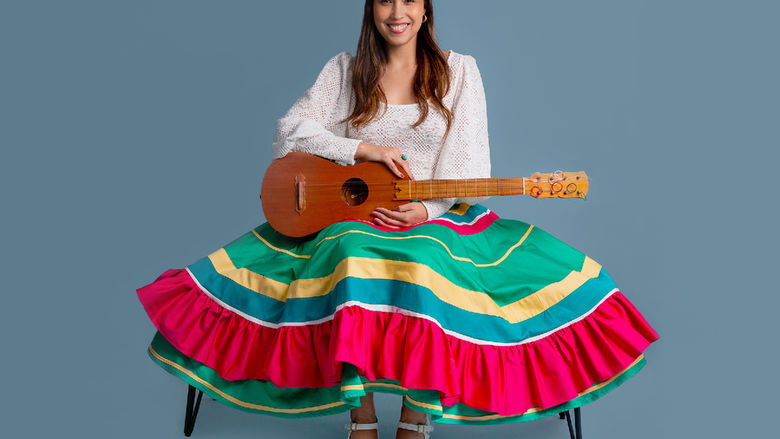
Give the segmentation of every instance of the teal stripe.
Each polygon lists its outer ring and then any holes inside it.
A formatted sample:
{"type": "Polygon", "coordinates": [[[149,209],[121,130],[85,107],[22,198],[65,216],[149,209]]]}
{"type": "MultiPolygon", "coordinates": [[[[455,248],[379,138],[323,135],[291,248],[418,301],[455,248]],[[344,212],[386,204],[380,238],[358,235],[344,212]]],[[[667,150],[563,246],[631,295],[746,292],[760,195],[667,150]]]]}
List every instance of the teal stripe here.
{"type": "MultiPolygon", "coordinates": [[[[479,216],[489,211],[490,210],[480,204],[470,206],[466,212],[462,216],[448,211],[435,219],[447,219],[452,221],[458,225],[462,225],[470,223],[476,219],[479,216]]],[[[456,210],[460,208],[461,204],[455,204],[448,210],[456,210]]]]}
{"type": "MultiPolygon", "coordinates": [[[[485,292],[500,306],[512,303],[527,296],[549,284],[563,279],[572,271],[581,270],[585,255],[538,228],[533,229],[521,246],[516,248],[498,266],[476,267],[470,262],[454,260],[440,243],[430,239],[414,238],[401,241],[383,239],[361,233],[349,233],[334,239],[320,241],[325,237],[356,230],[363,231],[384,236],[398,237],[412,235],[406,232],[395,234],[373,230],[368,226],[353,222],[335,224],[306,244],[295,243],[283,238],[266,225],[256,228],[257,232],[272,245],[298,254],[311,255],[310,259],[297,258],[270,248],[251,233],[243,236],[224,248],[236,268],[244,268],[279,282],[288,283],[298,279],[314,279],[329,276],[340,262],[349,257],[402,261],[426,265],[456,285],[469,290],[485,292]]],[[[487,230],[474,237],[459,237],[451,230],[427,230],[440,226],[431,225],[417,227],[415,234],[431,236],[446,244],[454,255],[469,258],[480,264],[495,262],[517,243],[530,226],[522,222],[498,220],[487,230]]]]}
{"type": "Polygon", "coordinates": [[[554,306],[539,315],[518,323],[510,323],[499,317],[480,314],[460,309],[441,301],[428,289],[415,284],[391,280],[347,278],[338,283],[329,294],[317,297],[289,299],[284,303],[250,290],[218,274],[208,259],[204,259],[189,267],[202,285],[226,304],[262,321],[273,323],[314,321],[333,314],[338,306],[350,300],[379,305],[391,305],[429,316],[437,321],[447,330],[470,337],[491,342],[508,343],[516,342],[547,332],[580,316],[592,308],[616,287],[604,269],[596,279],[588,281],[554,306]]]}

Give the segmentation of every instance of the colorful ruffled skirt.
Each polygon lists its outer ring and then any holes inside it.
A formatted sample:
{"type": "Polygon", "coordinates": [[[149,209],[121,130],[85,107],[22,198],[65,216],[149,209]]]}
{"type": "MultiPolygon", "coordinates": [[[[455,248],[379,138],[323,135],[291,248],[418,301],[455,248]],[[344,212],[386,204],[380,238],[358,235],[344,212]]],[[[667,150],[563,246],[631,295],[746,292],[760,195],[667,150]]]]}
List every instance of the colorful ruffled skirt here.
{"type": "Polygon", "coordinates": [[[433,422],[463,424],[518,422],[532,420],[586,404],[615,388],[645,366],[644,349],[659,337],[597,262],[538,228],[519,221],[501,219],[483,206],[456,205],[445,215],[405,230],[390,230],[356,220],[331,225],[309,240],[290,240],[264,224],[186,268],[167,271],[153,283],[138,290],[140,300],[158,331],[148,350],[151,358],[166,370],[219,401],[242,410],[286,417],[305,417],[331,414],[356,408],[367,391],[403,394],[405,405],[431,415],[433,422]]]}

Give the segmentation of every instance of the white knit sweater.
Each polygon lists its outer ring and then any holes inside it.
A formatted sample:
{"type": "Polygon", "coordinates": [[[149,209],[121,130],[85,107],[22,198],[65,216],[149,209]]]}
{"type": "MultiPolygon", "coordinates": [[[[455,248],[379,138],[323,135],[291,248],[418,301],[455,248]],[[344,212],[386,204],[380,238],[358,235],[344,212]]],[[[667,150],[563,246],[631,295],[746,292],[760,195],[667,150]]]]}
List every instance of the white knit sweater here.
{"type": "MultiPolygon", "coordinates": [[[[414,179],[474,178],[490,176],[490,160],[485,96],[481,76],[473,57],[451,52],[447,61],[451,69],[451,88],[442,101],[453,113],[452,127],[445,142],[441,143],[446,127],[446,118],[431,105],[426,120],[416,128],[411,128],[420,115],[418,105],[381,105],[378,117],[357,131],[348,123],[339,123],[350,114],[354,104],[351,82],[352,72],[352,56],[344,51],[330,59],[324,67],[312,87],[299,98],[285,116],[278,120],[273,145],[273,159],[280,158],[292,151],[302,151],[347,164],[354,164],[357,146],[361,141],[372,144],[397,147],[408,157],[414,179]]],[[[474,203],[477,199],[452,199],[423,200],[430,219],[441,215],[457,200],[474,203]]]]}

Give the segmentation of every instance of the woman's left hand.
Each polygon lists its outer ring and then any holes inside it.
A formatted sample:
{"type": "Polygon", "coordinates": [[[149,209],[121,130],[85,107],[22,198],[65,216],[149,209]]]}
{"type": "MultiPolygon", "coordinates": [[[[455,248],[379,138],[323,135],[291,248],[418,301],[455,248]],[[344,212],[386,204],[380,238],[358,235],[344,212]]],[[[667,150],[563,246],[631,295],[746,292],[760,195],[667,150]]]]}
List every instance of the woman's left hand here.
{"type": "Polygon", "coordinates": [[[410,227],[428,219],[428,215],[427,210],[421,202],[413,202],[401,205],[393,210],[379,207],[371,213],[375,224],[391,228],[395,228],[410,227]]]}

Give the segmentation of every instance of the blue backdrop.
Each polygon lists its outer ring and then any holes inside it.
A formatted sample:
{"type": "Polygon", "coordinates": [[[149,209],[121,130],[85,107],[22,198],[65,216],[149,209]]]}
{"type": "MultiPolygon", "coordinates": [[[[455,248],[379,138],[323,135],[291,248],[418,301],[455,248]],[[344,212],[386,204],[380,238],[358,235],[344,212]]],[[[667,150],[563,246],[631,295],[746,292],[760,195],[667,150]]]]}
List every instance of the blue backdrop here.
{"type": "MultiPolygon", "coordinates": [[[[326,60],[344,49],[354,53],[362,11],[362,0],[318,2],[210,1],[3,1],[0,11],[0,165],[3,301],[1,312],[3,397],[0,401],[0,434],[6,437],[37,437],[72,432],[82,437],[181,437],[186,387],[148,360],[145,350],[154,330],[134,292],[168,268],[183,267],[263,222],[258,196],[261,177],[268,163],[275,122],[313,81],[326,60]]],[[[518,176],[557,169],[587,171],[592,182],[588,200],[491,199],[486,204],[503,216],[536,224],[601,262],[662,337],[646,351],[649,366],[619,389],[583,409],[585,435],[598,438],[767,437],[776,418],[778,306],[776,178],[780,122],[778,2],[701,0],[437,1],[436,20],[441,47],[476,57],[487,94],[494,176],[518,176]]],[[[194,437],[342,437],[347,415],[289,421],[239,412],[207,399],[201,409],[194,437]]],[[[568,438],[565,423],[553,417],[529,423],[490,427],[438,426],[433,438],[467,438],[478,432],[499,437],[568,438]]],[[[399,398],[381,394],[377,399],[382,437],[392,437],[400,406],[399,398]]]]}

